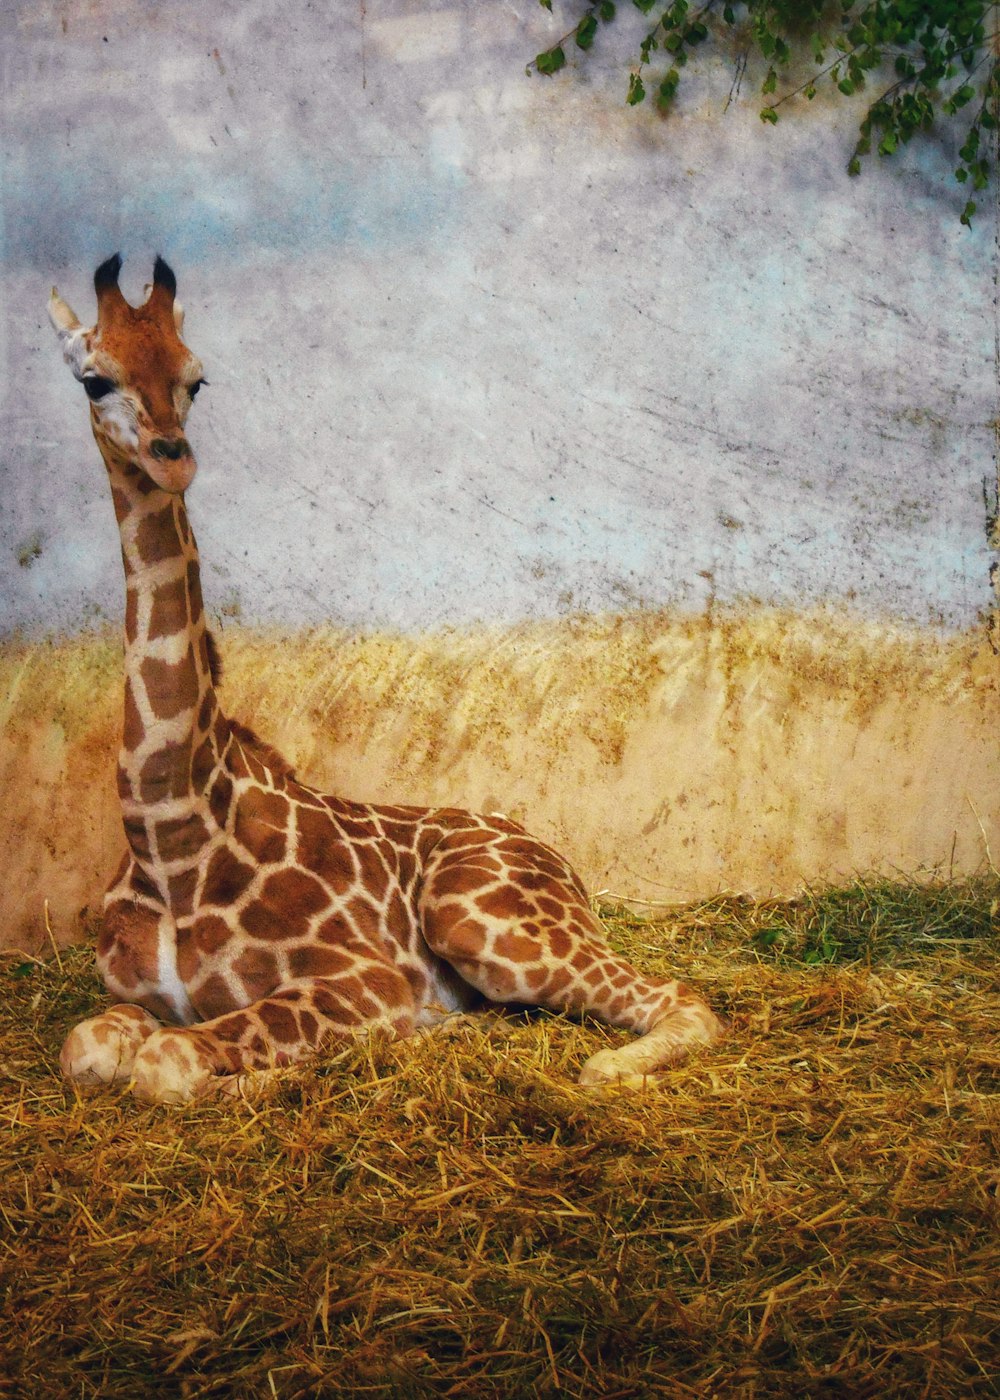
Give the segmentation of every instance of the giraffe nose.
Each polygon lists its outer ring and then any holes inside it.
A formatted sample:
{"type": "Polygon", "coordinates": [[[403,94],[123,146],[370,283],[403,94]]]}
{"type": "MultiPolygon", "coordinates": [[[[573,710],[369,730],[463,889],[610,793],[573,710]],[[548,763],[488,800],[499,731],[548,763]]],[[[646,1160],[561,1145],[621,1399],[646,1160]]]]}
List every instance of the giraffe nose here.
{"type": "Polygon", "coordinates": [[[192,454],[190,447],[185,438],[156,438],[150,444],[150,454],[157,459],[166,459],[175,461],[192,454]]]}

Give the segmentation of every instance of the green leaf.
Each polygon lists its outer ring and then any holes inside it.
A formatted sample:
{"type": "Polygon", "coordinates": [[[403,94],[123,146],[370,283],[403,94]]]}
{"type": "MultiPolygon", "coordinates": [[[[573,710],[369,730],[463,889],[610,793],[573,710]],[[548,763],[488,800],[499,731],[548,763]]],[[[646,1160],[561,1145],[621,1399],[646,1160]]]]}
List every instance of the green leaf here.
{"type": "Polygon", "coordinates": [[[633,5],[644,14],[648,14],[657,0],[632,0],[633,5]]]}
{"type": "Polygon", "coordinates": [[[964,226],[971,227],[971,222],[977,207],[975,202],[970,200],[966,204],[960,217],[960,221],[964,226]]]}
{"type": "Polygon", "coordinates": [[[770,94],[775,92],[777,83],[777,74],[775,68],[770,67],[761,88],[762,94],[770,94]]]}
{"type": "Polygon", "coordinates": [[[552,49],[537,55],[535,61],[536,68],[539,73],[545,75],[553,75],[565,66],[566,60],[564,50],[558,45],[552,49]]]}
{"type": "Polygon", "coordinates": [[[853,156],[848,165],[848,174],[851,176],[858,176],[861,172],[861,164],[860,160],[857,156],[853,156]]]}
{"type": "Polygon", "coordinates": [[[614,20],[616,12],[616,6],[613,0],[602,0],[602,2],[598,7],[598,13],[602,21],[606,23],[614,20]]]}
{"type": "Polygon", "coordinates": [[[723,11],[723,17],[725,22],[731,26],[735,24],[735,12],[731,4],[725,4],[723,11]]]}
{"type": "Polygon", "coordinates": [[[665,76],[657,90],[657,105],[662,109],[669,105],[676,93],[679,84],[680,74],[676,68],[671,68],[665,76]]]}
{"type": "Polygon", "coordinates": [[[629,88],[626,100],[628,104],[633,106],[641,103],[644,99],[646,94],[644,85],[641,76],[637,73],[630,75],[629,88]]]}
{"type": "Polygon", "coordinates": [[[848,77],[840,81],[837,85],[840,92],[847,96],[852,95],[855,91],[855,84],[848,77]]]}
{"type": "Polygon", "coordinates": [[[588,50],[593,44],[598,25],[596,16],[591,12],[583,18],[578,25],[575,35],[575,42],[581,50],[588,50]]]}
{"type": "Polygon", "coordinates": [[[540,5],[551,13],[552,9],[552,0],[539,0],[540,5]]]}
{"type": "Polygon", "coordinates": [[[760,115],[760,119],[764,122],[769,124],[776,125],[778,121],[778,115],[773,107],[768,107],[761,110],[760,115]]]}

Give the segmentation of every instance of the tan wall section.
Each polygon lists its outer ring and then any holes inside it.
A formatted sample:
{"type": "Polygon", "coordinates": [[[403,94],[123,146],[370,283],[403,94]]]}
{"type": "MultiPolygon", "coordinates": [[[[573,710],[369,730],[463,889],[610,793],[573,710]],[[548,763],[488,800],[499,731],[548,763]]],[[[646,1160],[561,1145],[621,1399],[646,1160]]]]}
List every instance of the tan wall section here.
{"type": "MultiPolygon", "coordinates": [[[[303,778],[358,799],[457,804],[512,814],[571,856],[592,889],[654,901],[696,898],[723,889],[777,893],[862,872],[965,873],[989,860],[1000,813],[998,661],[980,635],[948,635],[873,623],[827,612],[801,616],[760,609],[723,616],[634,615],[412,637],[315,631],[299,635],[228,631],[220,638],[226,666],[222,704],[293,758],[303,778]]],[[[32,645],[8,644],[0,658],[0,847],[3,863],[0,945],[36,947],[45,939],[45,907],[61,942],[78,934],[80,912],[96,905],[123,846],[114,794],[114,766],[120,720],[121,656],[117,636],[103,635],[32,645]]]]}

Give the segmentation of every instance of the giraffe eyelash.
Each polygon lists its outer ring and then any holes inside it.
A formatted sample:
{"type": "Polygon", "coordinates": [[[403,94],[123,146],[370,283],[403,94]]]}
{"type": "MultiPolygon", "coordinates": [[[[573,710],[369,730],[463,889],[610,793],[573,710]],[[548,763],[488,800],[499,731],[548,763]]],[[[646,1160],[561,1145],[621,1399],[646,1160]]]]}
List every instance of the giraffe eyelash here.
{"type": "Polygon", "coordinates": [[[99,401],[115,390],[116,386],[113,381],[103,376],[94,374],[84,375],[83,384],[86,392],[91,401],[99,401]]]}

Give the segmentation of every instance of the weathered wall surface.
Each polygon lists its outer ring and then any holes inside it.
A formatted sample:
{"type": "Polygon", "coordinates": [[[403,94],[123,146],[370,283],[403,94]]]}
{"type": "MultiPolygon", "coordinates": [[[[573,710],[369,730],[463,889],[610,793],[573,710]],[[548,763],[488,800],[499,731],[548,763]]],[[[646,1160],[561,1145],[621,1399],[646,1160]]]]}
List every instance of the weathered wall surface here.
{"type": "MultiPolygon", "coordinates": [[[[722,617],[655,615],[523,624],[513,629],[451,631],[423,638],[320,630],[306,635],[226,634],[224,703],[279,744],[307,780],[358,799],[461,805],[513,815],[570,854],[592,889],[664,903],[732,889],[791,892],[807,880],[844,878],[873,869],[942,876],[982,866],[1000,815],[1000,708],[994,655],[970,636],[934,640],[919,630],[867,623],[856,617],[743,609],[722,617]]],[[[0,741],[0,779],[6,796],[0,831],[6,942],[31,943],[42,937],[45,903],[55,935],[71,936],[84,906],[94,906],[123,849],[112,776],[121,717],[118,639],[89,637],[54,645],[10,647],[0,666],[7,706],[0,741]]]]}
{"type": "Polygon", "coordinates": [[[567,24],[535,4],[374,0],[352,7],[185,0],[164,7],[113,0],[11,0],[0,8],[0,126],[4,173],[0,212],[0,631],[8,638],[5,676],[23,675],[3,735],[4,933],[47,897],[62,914],[93,898],[95,874],[119,839],[108,797],[116,730],[113,652],[75,638],[83,626],[119,623],[124,596],[113,519],[81,392],[63,367],[43,311],[52,281],[87,318],[93,266],[118,247],[127,257],[123,286],[136,299],[156,250],[172,261],[210,383],[189,424],[201,471],[190,495],[210,612],[229,630],[229,703],[294,750],[315,776],[364,794],[498,803],[569,846],[592,880],[652,899],[727,887],[776,888],[859,869],[978,863],[994,824],[995,659],[981,645],[992,600],[988,527],[995,497],[996,345],[995,218],[961,229],[947,139],[849,181],[843,173],[861,108],[817,102],[769,131],[759,121],[751,71],[731,103],[736,54],[720,60],[669,121],[625,107],[630,11],[583,68],[550,81],[524,76],[524,63],[567,24]],[[318,681],[346,710],[288,705],[318,681]],[[238,626],[277,628],[288,640],[275,651],[238,626]],[[302,628],[335,629],[330,653],[302,628]],[[51,652],[32,648],[45,634],[71,638],[51,652]]]}

